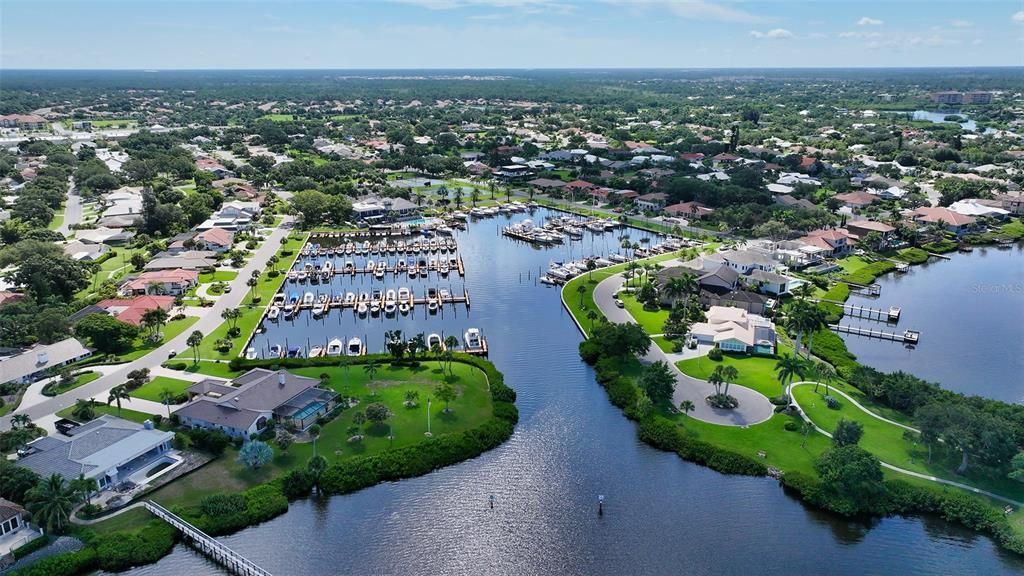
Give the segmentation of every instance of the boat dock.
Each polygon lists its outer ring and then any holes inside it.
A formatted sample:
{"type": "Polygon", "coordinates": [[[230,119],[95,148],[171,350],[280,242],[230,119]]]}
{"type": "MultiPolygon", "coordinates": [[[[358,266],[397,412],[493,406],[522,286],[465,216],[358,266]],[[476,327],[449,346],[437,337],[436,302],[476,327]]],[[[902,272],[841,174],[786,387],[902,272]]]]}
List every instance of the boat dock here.
{"type": "Polygon", "coordinates": [[[883,322],[894,323],[898,323],[901,315],[901,307],[892,306],[887,309],[883,309],[857,305],[839,301],[823,299],[818,302],[823,302],[842,307],[844,314],[854,317],[883,322]]]}
{"type": "MultiPolygon", "coordinates": [[[[332,276],[365,274],[374,275],[378,273],[397,275],[408,274],[410,278],[432,272],[437,272],[442,275],[447,275],[451,270],[465,277],[465,267],[462,257],[458,256],[442,262],[435,260],[424,263],[417,263],[413,265],[400,266],[397,262],[393,264],[386,264],[381,268],[377,266],[361,268],[361,267],[343,265],[339,267],[334,267],[326,273],[332,276]]],[[[297,276],[293,276],[291,272],[296,273],[302,269],[296,268],[287,274],[288,283],[294,283],[298,280],[297,276]]],[[[326,272],[320,269],[307,270],[307,275],[321,276],[326,272]]]]}
{"type": "Polygon", "coordinates": [[[160,505],[148,499],[144,504],[145,508],[155,516],[166,522],[182,533],[186,541],[191,542],[193,546],[233,574],[240,576],[271,576],[271,573],[226,546],[160,505]]]}
{"type": "Polygon", "coordinates": [[[917,344],[920,337],[920,332],[913,330],[906,330],[901,333],[897,333],[846,325],[837,324],[833,324],[828,327],[836,332],[864,336],[879,339],[905,343],[910,344],[917,344]]]}
{"type": "Polygon", "coordinates": [[[880,284],[875,283],[868,285],[859,284],[850,282],[842,281],[845,283],[851,288],[851,294],[855,294],[868,297],[878,297],[881,293],[881,288],[880,284]]]}
{"type": "MultiPolygon", "coordinates": [[[[324,300],[320,297],[329,294],[317,292],[312,303],[296,302],[292,308],[292,313],[287,313],[282,309],[278,312],[288,320],[293,319],[300,310],[312,310],[315,317],[323,317],[332,309],[351,309],[355,311],[360,303],[377,304],[382,310],[388,300],[386,294],[381,294],[380,297],[363,300],[346,301],[344,297],[338,295],[324,300]]],[[[410,309],[419,306],[429,306],[433,302],[439,308],[447,304],[464,304],[467,308],[471,307],[471,298],[468,289],[461,294],[443,294],[437,290],[433,295],[429,294],[418,296],[410,291],[409,298],[396,298],[392,300],[396,305],[408,304],[410,309]]],[[[264,313],[264,321],[266,320],[272,306],[268,306],[264,313]]]]}

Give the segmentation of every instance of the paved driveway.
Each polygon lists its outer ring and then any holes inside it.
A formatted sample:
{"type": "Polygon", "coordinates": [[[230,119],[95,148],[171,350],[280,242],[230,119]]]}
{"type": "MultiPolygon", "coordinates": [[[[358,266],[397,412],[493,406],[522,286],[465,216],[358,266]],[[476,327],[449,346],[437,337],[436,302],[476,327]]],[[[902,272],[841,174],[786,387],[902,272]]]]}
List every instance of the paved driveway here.
{"type": "MultiPolygon", "coordinates": [[[[207,313],[199,318],[192,327],[148,354],[134,361],[117,366],[115,370],[89,383],[61,395],[19,409],[14,413],[24,413],[36,420],[73,405],[79,399],[97,398],[105,401],[109,389],[126,381],[128,372],[138,369],[147,368],[152,370],[166,361],[171,350],[187,353],[188,347],[186,341],[190,333],[196,330],[208,335],[222,323],[221,312],[225,309],[239,306],[249,292],[246,282],[253,270],[262,270],[266,267],[268,259],[281,248],[280,239],[288,234],[291,229],[282,226],[273,231],[239,272],[237,278],[231,282],[232,291],[221,296],[212,307],[204,309],[207,313]]],[[[10,429],[11,425],[10,420],[11,414],[0,419],[0,430],[10,429]]]]}
{"type": "MultiPolygon", "coordinates": [[[[774,407],[765,396],[752,389],[733,384],[730,388],[730,395],[739,400],[739,406],[731,410],[724,410],[711,407],[704,399],[714,391],[710,383],[683,374],[675,365],[673,359],[652,342],[651,348],[643,360],[649,363],[663,361],[668,364],[676,377],[676,384],[672,401],[676,407],[684,400],[690,400],[696,408],[689,416],[713,424],[737,426],[746,426],[766,421],[773,415],[774,407]]],[[[614,295],[623,287],[624,277],[621,273],[604,280],[597,285],[594,292],[594,302],[609,321],[619,323],[636,322],[627,310],[618,308],[614,303],[614,295]]]]}

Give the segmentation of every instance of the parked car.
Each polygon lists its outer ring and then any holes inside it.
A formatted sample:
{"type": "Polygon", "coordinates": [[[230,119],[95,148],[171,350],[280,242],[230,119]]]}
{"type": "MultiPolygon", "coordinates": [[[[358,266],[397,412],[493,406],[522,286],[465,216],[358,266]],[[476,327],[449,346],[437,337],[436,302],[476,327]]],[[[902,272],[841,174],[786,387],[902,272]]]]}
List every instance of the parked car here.
{"type": "Polygon", "coordinates": [[[621,299],[616,298],[614,301],[616,306],[619,308],[624,308],[625,304],[624,303],[621,299]]]}
{"type": "Polygon", "coordinates": [[[177,353],[176,354],[176,350],[172,349],[171,349],[168,354],[168,357],[171,358],[175,357],[177,353]]]}

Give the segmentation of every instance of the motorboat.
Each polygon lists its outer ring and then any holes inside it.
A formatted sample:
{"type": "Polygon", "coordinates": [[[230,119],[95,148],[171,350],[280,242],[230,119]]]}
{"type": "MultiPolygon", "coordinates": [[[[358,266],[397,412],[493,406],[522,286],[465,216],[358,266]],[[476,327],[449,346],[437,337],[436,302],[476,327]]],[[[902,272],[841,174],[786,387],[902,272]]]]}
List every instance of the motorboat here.
{"type": "Polygon", "coordinates": [[[438,309],[438,304],[436,300],[429,300],[427,304],[427,308],[429,313],[434,314],[436,314],[438,309]]]}
{"type": "Polygon", "coordinates": [[[444,350],[444,343],[442,338],[439,334],[435,333],[430,333],[426,339],[426,343],[428,350],[433,350],[436,345],[439,349],[444,350]]]}
{"type": "Polygon", "coordinates": [[[314,358],[322,356],[324,352],[324,348],[321,346],[313,346],[309,352],[309,357],[314,358]]]}
{"type": "Polygon", "coordinates": [[[296,282],[297,278],[297,271],[293,270],[289,270],[286,275],[288,281],[292,283],[296,282]]]}
{"type": "Polygon", "coordinates": [[[275,344],[270,346],[269,351],[269,358],[279,358],[284,355],[284,351],[281,345],[275,344]]]}
{"type": "Polygon", "coordinates": [[[368,273],[373,273],[376,269],[376,262],[372,259],[367,261],[365,269],[368,273]]]}
{"type": "Polygon", "coordinates": [[[441,287],[438,292],[439,299],[443,302],[451,299],[450,291],[446,288],[441,287]]]}
{"type": "Polygon", "coordinates": [[[308,307],[312,306],[315,300],[315,295],[311,292],[307,292],[303,295],[302,302],[302,307],[308,307]]]}
{"type": "Polygon", "coordinates": [[[361,340],[357,337],[352,337],[349,341],[345,352],[347,356],[359,356],[363,354],[364,350],[364,346],[361,340]]]}
{"type": "Polygon", "coordinates": [[[371,315],[375,316],[380,315],[381,305],[379,300],[372,300],[369,307],[371,315]]]}
{"type": "Polygon", "coordinates": [[[248,347],[245,353],[245,357],[247,360],[251,360],[256,359],[257,355],[256,349],[253,347],[248,347]]]}
{"type": "Polygon", "coordinates": [[[326,351],[326,356],[338,356],[342,354],[343,348],[343,344],[342,340],[335,338],[330,341],[327,346],[326,351]]]}
{"type": "Polygon", "coordinates": [[[356,296],[354,292],[346,292],[345,296],[343,301],[346,306],[351,306],[355,304],[356,300],[356,296]]]}
{"type": "Polygon", "coordinates": [[[414,265],[408,267],[408,277],[411,278],[415,278],[418,274],[418,267],[414,265]]]}
{"type": "Polygon", "coordinates": [[[482,339],[480,331],[478,328],[468,328],[464,334],[464,345],[466,350],[476,350],[482,348],[482,339]]]}
{"type": "Polygon", "coordinates": [[[397,295],[397,299],[401,302],[405,302],[407,303],[411,296],[411,292],[409,288],[403,286],[398,289],[397,295]]]}
{"type": "Polygon", "coordinates": [[[410,312],[411,308],[410,304],[406,301],[401,301],[398,306],[398,310],[402,315],[406,315],[410,312]]]}
{"type": "Polygon", "coordinates": [[[385,273],[387,268],[387,263],[384,261],[379,261],[376,268],[374,272],[374,277],[377,279],[383,279],[385,273]]]}
{"type": "Polygon", "coordinates": [[[283,292],[279,292],[273,296],[271,303],[272,306],[281,306],[286,302],[286,297],[283,292]]]}
{"type": "Polygon", "coordinates": [[[393,316],[397,310],[397,306],[394,300],[387,300],[384,305],[384,313],[388,316],[393,316]]]}
{"type": "Polygon", "coordinates": [[[289,296],[288,300],[284,307],[284,312],[289,313],[293,311],[297,305],[300,297],[297,292],[292,292],[289,296]]]}
{"type": "Polygon", "coordinates": [[[297,273],[297,278],[298,282],[303,283],[307,281],[308,275],[307,271],[304,268],[303,270],[299,270],[297,273]]]}
{"type": "Polygon", "coordinates": [[[298,358],[302,357],[302,351],[301,347],[297,346],[290,346],[287,351],[287,358],[298,358]]]}
{"type": "Polygon", "coordinates": [[[449,273],[450,269],[448,264],[446,261],[442,261],[439,266],[438,271],[439,269],[439,274],[443,277],[447,277],[449,273]]]}
{"type": "Polygon", "coordinates": [[[407,270],[408,264],[404,258],[398,260],[397,264],[395,269],[396,273],[404,272],[407,270]]]}
{"type": "Polygon", "coordinates": [[[267,314],[267,318],[271,321],[277,321],[279,317],[280,311],[280,307],[276,305],[272,305],[268,310],[267,314]]]}
{"type": "Polygon", "coordinates": [[[360,301],[356,307],[356,310],[359,316],[365,317],[368,311],[368,306],[366,301],[360,301]]]}

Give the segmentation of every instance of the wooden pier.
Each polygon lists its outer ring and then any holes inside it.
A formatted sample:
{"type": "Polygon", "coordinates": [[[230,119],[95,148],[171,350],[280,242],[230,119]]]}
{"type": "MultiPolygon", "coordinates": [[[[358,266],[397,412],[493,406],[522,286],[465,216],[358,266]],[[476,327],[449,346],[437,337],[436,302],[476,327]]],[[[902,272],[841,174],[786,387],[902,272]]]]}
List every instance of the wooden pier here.
{"type": "Polygon", "coordinates": [[[917,344],[920,337],[920,332],[913,330],[907,330],[901,333],[897,333],[845,325],[837,324],[833,324],[828,327],[836,332],[864,336],[879,339],[905,343],[910,344],[917,344]]]}
{"type": "Polygon", "coordinates": [[[145,508],[155,516],[165,521],[182,533],[186,540],[203,553],[232,573],[238,576],[271,576],[271,573],[252,562],[220,542],[204,533],[197,528],[153,501],[147,499],[144,503],[145,508]]]}
{"type": "Polygon", "coordinates": [[[851,288],[851,294],[856,294],[861,296],[874,297],[880,296],[881,292],[881,288],[880,284],[875,283],[867,285],[843,281],[845,283],[851,288]]]}
{"type": "Polygon", "coordinates": [[[887,310],[883,309],[864,306],[833,300],[822,299],[818,301],[842,307],[844,314],[854,317],[882,322],[895,323],[899,322],[901,314],[901,308],[894,306],[889,307],[887,310]]]}

